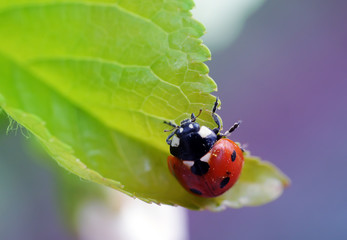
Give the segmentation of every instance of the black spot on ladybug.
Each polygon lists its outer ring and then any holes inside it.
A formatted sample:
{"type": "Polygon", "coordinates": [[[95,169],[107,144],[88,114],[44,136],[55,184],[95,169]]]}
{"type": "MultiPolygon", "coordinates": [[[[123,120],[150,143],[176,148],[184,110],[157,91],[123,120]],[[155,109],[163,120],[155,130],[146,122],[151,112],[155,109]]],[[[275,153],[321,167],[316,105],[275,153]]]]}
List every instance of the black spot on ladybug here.
{"type": "Polygon", "coordinates": [[[202,194],[199,190],[192,188],[191,187],[190,191],[195,194],[199,195],[203,195],[202,194]]]}
{"type": "Polygon", "coordinates": [[[236,159],[236,152],[234,149],[231,155],[231,159],[233,163],[236,159]]]}
{"type": "Polygon", "coordinates": [[[196,161],[195,161],[193,166],[191,168],[191,172],[196,175],[201,176],[207,173],[210,167],[208,163],[198,160],[196,161]]]}
{"type": "Polygon", "coordinates": [[[220,188],[222,188],[226,186],[230,180],[230,178],[228,177],[224,178],[220,183],[220,188]]]}
{"type": "Polygon", "coordinates": [[[232,173],[228,171],[227,170],[226,174],[229,175],[232,173]]]}

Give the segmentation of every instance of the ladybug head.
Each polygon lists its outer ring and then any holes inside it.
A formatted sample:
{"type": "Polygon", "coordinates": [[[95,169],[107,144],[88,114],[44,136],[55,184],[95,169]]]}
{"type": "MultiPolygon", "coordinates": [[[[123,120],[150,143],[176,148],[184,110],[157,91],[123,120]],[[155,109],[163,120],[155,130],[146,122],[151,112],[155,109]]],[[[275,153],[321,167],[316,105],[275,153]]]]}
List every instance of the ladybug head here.
{"type": "Polygon", "coordinates": [[[202,111],[200,108],[199,114],[196,117],[193,112],[190,118],[185,119],[180,122],[180,125],[176,125],[176,124],[170,122],[164,121],[164,123],[169,125],[173,127],[173,129],[169,130],[163,130],[166,132],[173,132],[169,135],[168,139],[174,136],[175,134],[177,137],[181,137],[192,132],[197,132],[200,130],[200,126],[196,121],[196,120],[200,115],[202,111]]]}
{"type": "Polygon", "coordinates": [[[208,128],[204,126],[200,127],[200,125],[196,122],[196,118],[201,114],[201,109],[199,113],[196,117],[193,113],[190,119],[186,119],[182,121],[179,126],[169,122],[164,122],[173,127],[172,132],[167,138],[166,142],[170,145],[170,150],[171,154],[181,159],[188,160],[198,160],[210,150],[213,145],[217,140],[217,136],[215,132],[208,128]]]}
{"type": "Polygon", "coordinates": [[[177,136],[179,138],[192,132],[197,132],[200,130],[200,126],[196,121],[197,117],[201,114],[201,109],[199,113],[196,117],[192,112],[191,117],[192,118],[184,119],[185,120],[181,121],[180,126],[177,126],[175,133],[177,136]]]}
{"type": "Polygon", "coordinates": [[[175,134],[180,138],[183,136],[192,132],[198,132],[200,129],[200,125],[198,123],[194,122],[185,122],[182,124],[181,122],[181,125],[177,129],[175,134]]]}

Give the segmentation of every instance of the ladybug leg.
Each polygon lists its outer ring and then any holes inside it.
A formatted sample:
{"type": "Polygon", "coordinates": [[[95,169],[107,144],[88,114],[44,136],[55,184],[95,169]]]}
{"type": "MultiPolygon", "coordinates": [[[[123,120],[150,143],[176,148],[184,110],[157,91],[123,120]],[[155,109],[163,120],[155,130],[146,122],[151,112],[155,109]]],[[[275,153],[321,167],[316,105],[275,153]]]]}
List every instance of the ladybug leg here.
{"type": "Polygon", "coordinates": [[[177,130],[175,131],[174,131],[171,133],[170,134],[167,138],[166,141],[167,144],[170,145],[171,145],[172,140],[169,138],[172,138],[174,134],[175,134],[177,130]]]}
{"type": "Polygon", "coordinates": [[[217,128],[214,128],[212,131],[216,134],[218,134],[220,131],[221,126],[220,121],[218,117],[215,112],[216,112],[217,106],[218,106],[218,102],[219,98],[217,97],[213,108],[212,111],[212,116],[216,124],[217,124],[217,128]]]}
{"type": "Polygon", "coordinates": [[[173,136],[176,132],[179,127],[180,126],[178,126],[175,124],[170,122],[164,121],[165,124],[169,124],[168,125],[173,127],[173,129],[169,130],[164,130],[164,132],[168,132],[172,131],[174,132],[170,133],[166,140],[167,144],[170,145],[171,145],[172,140],[170,138],[174,137],[173,136]],[[172,130],[177,129],[174,131],[172,130]]]}
{"type": "MultiPolygon", "coordinates": [[[[174,127],[172,128],[177,128],[179,127],[175,124],[170,122],[164,121],[164,123],[168,125],[174,127]]],[[[171,129],[171,131],[172,131],[172,130],[171,129]]]]}
{"type": "Polygon", "coordinates": [[[234,125],[227,131],[223,134],[221,135],[226,136],[227,136],[233,132],[236,128],[238,128],[241,122],[242,121],[237,121],[239,122],[234,123],[234,125]]]}

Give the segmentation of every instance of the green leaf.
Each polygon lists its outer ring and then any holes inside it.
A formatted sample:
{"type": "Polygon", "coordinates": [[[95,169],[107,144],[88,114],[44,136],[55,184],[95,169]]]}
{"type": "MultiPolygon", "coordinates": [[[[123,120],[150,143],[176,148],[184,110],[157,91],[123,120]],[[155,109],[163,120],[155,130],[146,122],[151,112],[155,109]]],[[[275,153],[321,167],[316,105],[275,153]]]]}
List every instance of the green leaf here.
{"type": "Polygon", "coordinates": [[[204,109],[199,122],[212,128],[213,124],[210,110],[215,99],[210,93],[216,90],[216,84],[208,75],[208,68],[202,63],[210,58],[209,50],[199,40],[204,30],[203,26],[191,18],[189,11],[194,4],[190,0],[166,1],[153,0],[149,1],[106,1],[77,0],[73,1],[43,0],[37,1],[18,0],[0,2],[0,105],[6,113],[36,136],[51,156],[65,169],[85,179],[111,187],[148,202],[176,204],[195,209],[208,208],[212,210],[228,205],[236,207],[266,203],[279,196],[288,179],[272,166],[250,157],[246,160],[245,169],[238,184],[225,195],[212,199],[203,199],[185,192],[170,174],[165,161],[169,153],[166,143],[163,120],[174,120],[178,122],[192,113],[204,109]]]}

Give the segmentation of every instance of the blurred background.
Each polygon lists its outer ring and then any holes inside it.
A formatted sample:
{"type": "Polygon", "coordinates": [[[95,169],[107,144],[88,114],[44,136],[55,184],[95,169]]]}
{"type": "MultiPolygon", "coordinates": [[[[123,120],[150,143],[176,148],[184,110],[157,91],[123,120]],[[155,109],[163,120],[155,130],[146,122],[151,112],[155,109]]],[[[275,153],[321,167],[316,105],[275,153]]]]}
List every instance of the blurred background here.
{"type": "MultiPolygon", "coordinates": [[[[222,102],[222,108],[219,112],[226,128],[239,119],[243,120],[241,127],[232,135],[233,139],[247,145],[252,154],[272,162],[291,178],[292,184],[279,199],[264,206],[238,209],[229,209],[219,213],[188,211],[188,220],[181,214],[181,226],[172,225],[172,231],[185,229],[188,233],[179,235],[180,239],[233,239],[237,240],[260,239],[347,239],[347,182],[346,178],[347,160],[346,136],[347,132],[347,0],[314,0],[268,1],[258,0],[222,1],[196,1],[194,17],[205,24],[207,31],[204,42],[212,51],[212,60],[207,63],[210,68],[210,74],[219,86],[218,95],[222,102]]],[[[6,136],[7,119],[3,115],[0,124],[0,239],[41,239],[72,240],[76,238],[63,223],[63,217],[59,207],[56,175],[49,165],[40,163],[20,131],[12,131],[6,136]]]]}

